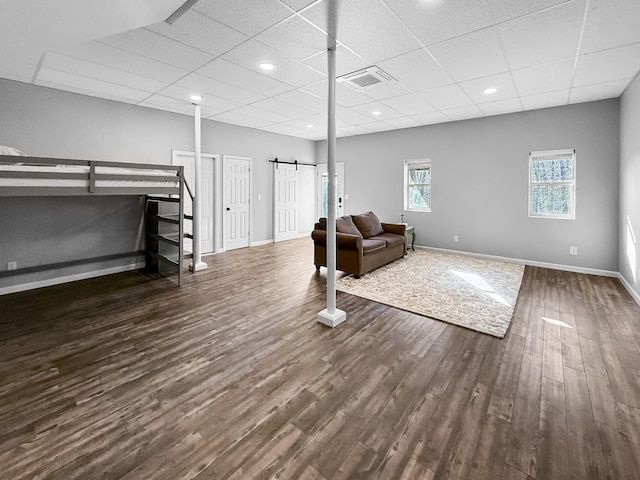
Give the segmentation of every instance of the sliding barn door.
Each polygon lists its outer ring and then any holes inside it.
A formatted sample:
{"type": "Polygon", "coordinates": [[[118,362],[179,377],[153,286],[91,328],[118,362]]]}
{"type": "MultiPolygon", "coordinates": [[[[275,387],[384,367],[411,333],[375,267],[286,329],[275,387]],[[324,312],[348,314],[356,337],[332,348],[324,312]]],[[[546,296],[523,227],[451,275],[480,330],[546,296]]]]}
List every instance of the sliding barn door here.
{"type": "Polygon", "coordinates": [[[274,169],[274,241],[277,242],[297,238],[298,234],[299,196],[298,171],[295,165],[279,164],[274,169]]]}

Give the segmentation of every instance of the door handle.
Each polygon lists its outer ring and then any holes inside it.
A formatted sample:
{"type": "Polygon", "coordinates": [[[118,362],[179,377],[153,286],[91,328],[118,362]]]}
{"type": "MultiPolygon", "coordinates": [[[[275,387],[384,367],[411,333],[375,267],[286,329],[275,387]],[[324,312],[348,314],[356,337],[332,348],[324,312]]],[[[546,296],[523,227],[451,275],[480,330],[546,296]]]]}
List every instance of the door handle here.
{"type": "Polygon", "coordinates": [[[230,211],[230,207],[226,207],[226,211],[230,211]]]}

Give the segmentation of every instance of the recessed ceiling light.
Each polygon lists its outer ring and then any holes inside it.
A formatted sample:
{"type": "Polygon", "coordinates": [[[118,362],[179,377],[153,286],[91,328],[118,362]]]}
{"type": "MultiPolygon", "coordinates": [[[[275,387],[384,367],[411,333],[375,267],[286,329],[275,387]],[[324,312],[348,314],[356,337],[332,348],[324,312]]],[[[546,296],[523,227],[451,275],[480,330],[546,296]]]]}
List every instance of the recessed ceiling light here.
{"type": "Polygon", "coordinates": [[[275,68],[273,64],[267,63],[262,63],[259,65],[261,69],[269,71],[274,69],[275,68]]]}
{"type": "Polygon", "coordinates": [[[203,97],[199,95],[191,95],[190,98],[192,101],[197,102],[202,101],[203,97]]]}
{"type": "Polygon", "coordinates": [[[315,126],[311,124],[309,124],[305,126],[308,128],[312,128],[315,126]]]}
{"type": "Polygon", "coordinates": [[[372,114],[377,116],[378,115],[382,114],[381,113],[380,111],[373,111],[372,114]]]}
{"type": "Polygon", "coordinates": [[[496,93],[497,92],[497,88],[493,87],[491,87],[484,90],[484,94],[487,95],[491,95],[496,93]]]}

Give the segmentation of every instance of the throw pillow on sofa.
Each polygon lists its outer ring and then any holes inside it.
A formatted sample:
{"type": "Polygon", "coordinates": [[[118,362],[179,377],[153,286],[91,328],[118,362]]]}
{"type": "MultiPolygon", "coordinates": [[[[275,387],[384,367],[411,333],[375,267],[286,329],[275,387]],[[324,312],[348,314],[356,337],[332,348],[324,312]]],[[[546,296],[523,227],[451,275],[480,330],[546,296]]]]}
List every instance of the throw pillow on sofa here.
{"type": "Polygon", "coordinates": [[[344,216],[336,219],[336,231],[340,233],[350,234],[355,235],[362,237],[362,235],[352,220],[351,216],[344,216]]]}
{"type": "Polygon", "coordinates": [[[385,232],[383,228],[380,221],[374,213],[370,211],[362,214],[353,216],[353,222],[362,235],[365,239],[385,232]]]}

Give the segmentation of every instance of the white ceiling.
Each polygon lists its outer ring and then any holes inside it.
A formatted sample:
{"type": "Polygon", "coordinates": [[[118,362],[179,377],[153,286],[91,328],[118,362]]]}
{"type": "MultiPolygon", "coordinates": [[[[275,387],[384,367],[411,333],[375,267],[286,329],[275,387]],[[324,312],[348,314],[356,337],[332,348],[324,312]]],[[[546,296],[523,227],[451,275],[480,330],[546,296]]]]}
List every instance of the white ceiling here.
{"type": "MultiPolygon", "coordinates": [[[[87,40],[87,21],[95,20],[96,12],[76,6],[87,0],[8,0],[0,10],[0,28],[11,26],[13,48],[3,48],[0,77],[178,113],[193,114],[190,95],[202,94],[202,116],[215,120],[316,140],[326,138],[327,57],[326,52],[329,19],[336,18],[338,76],[376,64],[398,81],[361,92],[337,84],[337,134],[345,136],[619,97],[640,69],[640,0],[200,0],[172,25],[161,22],[123,31],[138,23],[122,21],[120,33],[87,40]],[[40,44],[55,47],[36,56],[19,47],[36,25],[50,25],[41,32],[40,44]],[[65,30],[50,27],[51,9],[42,6],[53,4],[72,21],[65,30]],[[6,6],[11,3],[30,10],[31,17],[6,6]],[[260,63],[273,63],[273,71],[261,70],[260,63]],[[498,90],[490,96],[484,93],[489,86],[498,90]],[[20,27],[30,17],[29,28],[20,27]]],[[[110,2],[122,18],[140,18],[140,9],[124,16],[137,2],[110,2]]],[[[108,29],[93,26],[94,37],[119,26],[109,24],[108,29]]],[[[183,2],[163,0],[164,15],[169,6],[183,2]]],[[[97,16],[117,18],[104,12],[97,16]]]]}

